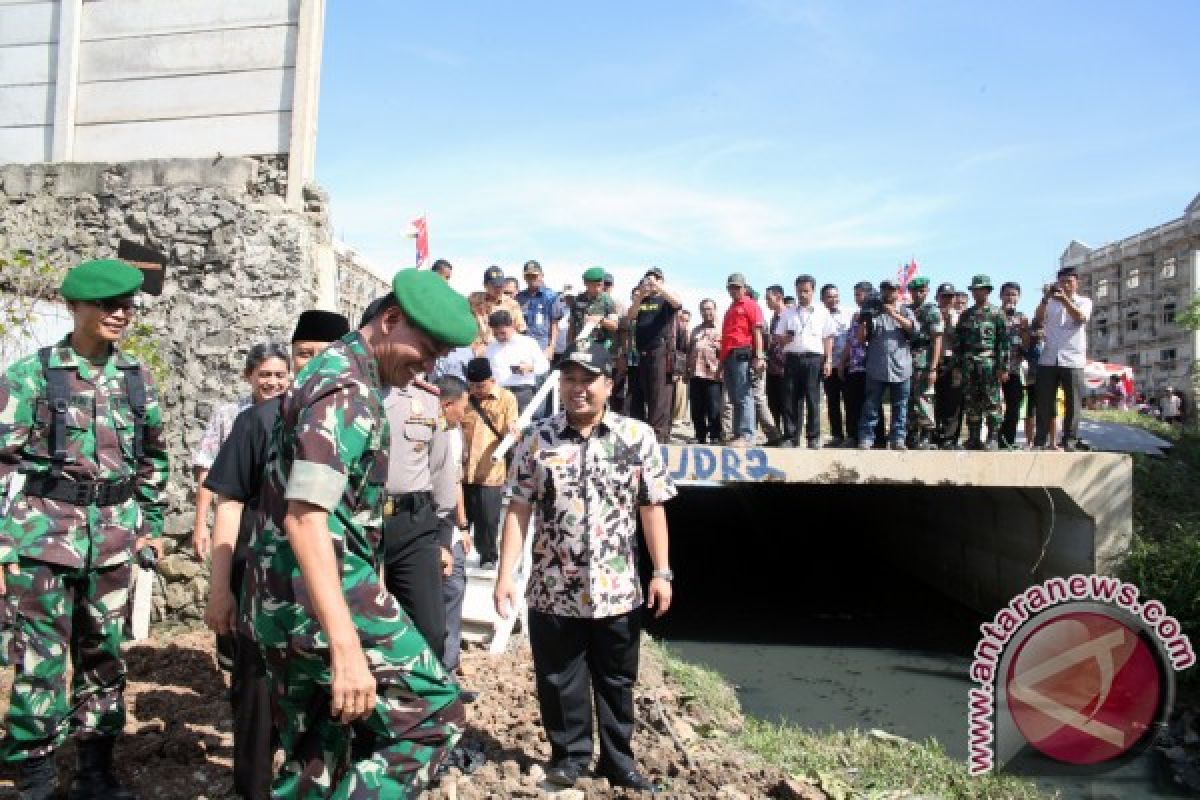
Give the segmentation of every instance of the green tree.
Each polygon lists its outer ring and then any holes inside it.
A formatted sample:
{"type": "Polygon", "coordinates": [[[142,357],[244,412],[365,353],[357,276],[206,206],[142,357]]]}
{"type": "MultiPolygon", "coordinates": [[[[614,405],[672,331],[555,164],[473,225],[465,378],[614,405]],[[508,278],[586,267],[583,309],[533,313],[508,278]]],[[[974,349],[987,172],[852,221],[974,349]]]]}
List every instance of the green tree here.
{"type": "Polygon", "coordinates": [[[9,255],[0,255],[0,362],[8,363],[15,354],[19,345],[33,338],[37,325],[49,304],[55,301],[65,268],[53,265],[46,259],[27,252],[19,252],[9,255]]]}
{"type": "Polygon", "coordinates": [[[1177,324],[1186,329],[1194,331],[1200,330],[1200,296],[1195,296],[1191,301],[1185,310],[1176,316],[1176,320],[1177,324]]]}

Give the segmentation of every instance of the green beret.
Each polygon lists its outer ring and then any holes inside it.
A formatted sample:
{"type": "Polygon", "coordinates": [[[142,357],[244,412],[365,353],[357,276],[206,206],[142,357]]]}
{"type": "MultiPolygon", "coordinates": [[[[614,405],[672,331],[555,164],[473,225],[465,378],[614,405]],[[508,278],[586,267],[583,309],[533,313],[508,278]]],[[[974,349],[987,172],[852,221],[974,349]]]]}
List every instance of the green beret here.
{"type": "Polygon", "coordinates": [[[466,346],[472,343],[479,333],[476,321],[466,298],[451,288],[443,278],[433,271],[411,268],[397,272],[393,279],[392,290],[399,306],[411,322],[438,342],[456,347],[466,346]]]}
{"type": "Polygon", "coordinates": [[[605,270],[601,267],[595,266],[590,268],[583,273],[582,279],[586,282],[594,281],[599,282],[604,280],[605,276],[605,270]]]}
{"type": "Polygon", "coordinates": [[[68,271],[60,287],[60,291],[64,299],[72,301],[86,301],[101,300],[129,294],[140,289],[144,279],[144,273],[136,268],[121,260],[114,259],[84,261],[68,271]]]}
{"type": "Polygon", "coordinates": [[[927,277],[916,277],[909,281],[907,288],[911,290],[927,288],[930,282],[927,277]]]}

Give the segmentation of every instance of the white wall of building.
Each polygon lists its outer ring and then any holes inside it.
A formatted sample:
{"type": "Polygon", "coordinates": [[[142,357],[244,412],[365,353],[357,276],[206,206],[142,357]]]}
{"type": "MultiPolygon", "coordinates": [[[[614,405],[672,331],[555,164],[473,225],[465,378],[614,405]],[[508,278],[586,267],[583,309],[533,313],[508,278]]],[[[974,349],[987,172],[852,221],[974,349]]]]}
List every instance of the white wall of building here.
{"type": "Polygon", "coordinates": [[[0,164],[63,161],[126,161],[154,158],[289,154],[296,203],[303,185],[312,180],[324,0],[0,0],[0,164]]]}

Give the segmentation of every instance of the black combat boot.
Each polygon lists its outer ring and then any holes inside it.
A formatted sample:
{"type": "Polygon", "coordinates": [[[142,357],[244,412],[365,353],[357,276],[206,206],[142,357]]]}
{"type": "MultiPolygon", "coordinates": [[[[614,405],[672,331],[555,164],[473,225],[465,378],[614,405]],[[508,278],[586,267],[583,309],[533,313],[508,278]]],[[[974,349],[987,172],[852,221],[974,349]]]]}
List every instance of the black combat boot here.
{"type": "Polygon", "coordinates": [[[112,771],[113,753],[116,737],[100,736],[77,741],[78,753],[78,770],[67,800],[137,800],[136,794],[122,786],[112,771]]]}
{"type": "Polygon", "coordinates": [[[998,432],[989,429],[988,437],[984,446],[984,449],[988,451],[995,451],[999,450],[998,432]]]}
{"type": "Polygon", "coordinates": [[[922,450],[933,450],[938,449],[936,444],[932,441],[932,434],[931,430],[927,428],[922,428],[918,434],[915,449],[922,450]]]}
{"type": "Polygon", "coordinates": [[[57,770],[53,754],[41,757],[29,758],[20,764],[17,784],[18,794],[18,800],[49,800],[56,795],[57,787],[57,770]]]}
{"type": "Polygon", "coordinates": [[[965,444],[965,449],[970,450],[981,450],[985,448],[981,439],[981,425],[969,425],[968,428],[969,433],[967,442],[965,444]]]}

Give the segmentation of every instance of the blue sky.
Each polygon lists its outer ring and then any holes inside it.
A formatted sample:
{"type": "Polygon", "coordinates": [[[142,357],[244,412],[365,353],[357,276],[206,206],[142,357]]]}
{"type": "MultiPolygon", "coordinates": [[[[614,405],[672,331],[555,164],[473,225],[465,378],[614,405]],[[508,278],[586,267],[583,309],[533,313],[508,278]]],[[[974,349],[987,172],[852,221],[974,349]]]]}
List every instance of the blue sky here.
{"type": "Polygon", "coordinates": [[[474,289],[488,263],[516,271],[528,257],[542,261],[552,286],[573,281],[592,263],[610,267],[626,290],[648,265],[657,264],[692,303],[708,293],[722,299],[725,275],[740,270],[759,288],[806,272],[842,286],[891,276],[911,256],[932,279],[964,282],[977,271],[1023,283],[1027,292],[1053,274],[1059,255],[1073,237],[1095,246],[1177,217],[1200,188],[1200,91],[1195,44],[1200,5],[1194,2],[919,3],[689,2],[404,3],[358,1],[327,5],[316,177],[331,193],[336,233],[386,271],[412,264],[412,243],[402,237],[408,220],[427,212],[433,255],[454,262],[458,288],[474,289]]]}

